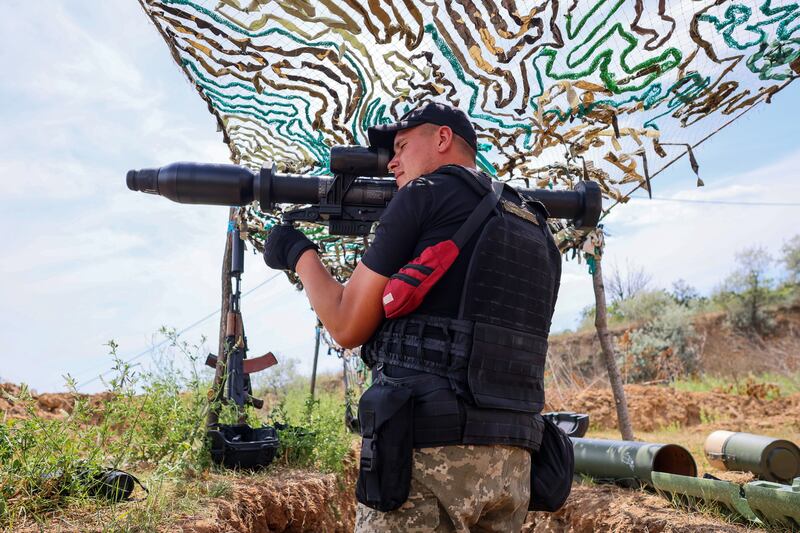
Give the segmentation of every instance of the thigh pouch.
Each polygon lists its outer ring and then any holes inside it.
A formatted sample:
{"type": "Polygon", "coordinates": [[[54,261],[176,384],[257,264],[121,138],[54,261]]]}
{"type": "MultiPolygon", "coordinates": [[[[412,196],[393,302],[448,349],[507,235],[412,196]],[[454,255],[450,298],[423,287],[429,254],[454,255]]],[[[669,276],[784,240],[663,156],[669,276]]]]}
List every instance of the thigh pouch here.
{"type": "Polygon", "coordinates": [[[362,396],[359,403],[359,419],[362,437],[360,467],[356,490],[356,497],[359,502],[373,509],[386,512],[397,509],[405,502],[409,494],[413,460],[413,400],[411,388],[387,384],[379,381],[371,386],[362,396]]]}

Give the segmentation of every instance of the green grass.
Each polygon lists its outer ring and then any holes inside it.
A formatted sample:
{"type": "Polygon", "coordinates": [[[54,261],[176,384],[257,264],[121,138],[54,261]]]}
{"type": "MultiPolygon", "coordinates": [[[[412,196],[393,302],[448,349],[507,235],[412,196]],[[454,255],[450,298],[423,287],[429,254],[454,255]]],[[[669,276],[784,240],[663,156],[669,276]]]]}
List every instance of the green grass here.
{"type": "Polygon", "coordinates": [[[747,385],[764,385],[766,389],[766,398],[770,399],[780,396],[787,396],[800,392],[800,372],[788,375],[773,373],[767,373],[756,375],[751,374],[744,377],[716,376],[706,375],[698,377],[680,378],[675,380],[672,385],[676,390],[684,392],[723,392],[735,394],[747,395],[747,385]]]}
{"type": "MultiPolygon", "coordinates": [[[[48,419],[37,414],[36,401],[24,386],[17,397],[6,398],[23,407],[28,415],[22,419],[0,418],[0,531],[34,523],[47,530],[60,521],[82,524],[81,528],[120,531],[153,531],[177,515],[194,516],[203,511],[200,502],[230,494],[232,477],[243,475],[213,466],[204,440],[210,379],[199,374],[201,348],[182,342],[172,330],[162,329],[161,333],[170,340],[171,357],[189,357],[192,370],[183,374],[171,366],[160,366],[157,373],[138,372],[117,356],[117,345],[112,340],[108,344],[114,363],[114,377],[107,382],[109,393],[105,400],[78,395],[72,412],[64,418],[48,419]],[[91,472],[106,467],[120,468],[135,474],[151,491],[143,501],[116,505],[93,496],[84,470],[91,472]]],[[[327,472],[341,472],[354,438],[345,428],[343,393],[319,391],[315,400],[309,399],[307,381],[297,379],[273,402],[271,411],[247,410],[247,420],[252,426],[276,420],[290,425],[290,429],[281,432],[282,447],[275,466],[306,467],[327,472]]],[[[233,423],[237,417],[233,407],[221,406],[221,423],[233,423]]],[[[68,386],[75,392],[74,382],[68,379],[68,386]]]]}
{"type": "Polygon", "coordinates": [[[305,383],[300,381],[297,386],[290,388],[272,409],[266,420],[271,424],[279,423],[289,427],[279,431],[282,447],[279,462],[288,465],[302,467],[311,467],[324,472],[342,473],[344,466],[344,458],[348,453],[355,438],[345,427],[344,394],[322,391],[318,391],[313,400],[305,383]]]}

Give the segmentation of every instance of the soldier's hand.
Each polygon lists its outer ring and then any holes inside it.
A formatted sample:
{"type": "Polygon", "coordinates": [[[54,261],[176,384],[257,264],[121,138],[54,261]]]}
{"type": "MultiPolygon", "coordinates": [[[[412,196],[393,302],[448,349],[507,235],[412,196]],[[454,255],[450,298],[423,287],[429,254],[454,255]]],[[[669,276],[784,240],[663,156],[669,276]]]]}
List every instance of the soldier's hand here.
{"type": "Polygon", "coordinates": [[[300,231],[288,225],[276,225],[270,231],[265,242],[264,257],[265,262],[270,268],[284,270],[289,270],[294,271],[298,260],[304,251],[312,248],[318,251],[318,247],[300,231]]]}

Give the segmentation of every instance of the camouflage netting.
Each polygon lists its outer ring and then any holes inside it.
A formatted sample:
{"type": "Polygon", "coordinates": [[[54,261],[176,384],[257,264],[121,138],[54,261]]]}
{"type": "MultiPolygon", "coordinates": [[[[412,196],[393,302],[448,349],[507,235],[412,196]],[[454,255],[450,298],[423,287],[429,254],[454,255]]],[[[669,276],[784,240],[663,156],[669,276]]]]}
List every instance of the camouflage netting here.
{"type": "MultiPolygon", "coordinates": [[[[367,126],[392,121],[424,100],[446,101],[470,113],[479,135],[479,165],[499,179],[530,186],[568,188],[578,179],[596,180],[604,191],[606,209],[623,201],[637,188],[649,189],[649,179],[676,158],[686,155],[696,174],[698,165],[691,149],[759,103],[766,102],[800,74],[800,7],[797,2],[622,0],[561,1],[467,0],[320,0],[315,2],[283,0],[139,0],[166,40],[175,58],[216,117],[234,162],[256,168],[273,160],[281,171],[326,174],[330,145],[367,143],[367,126]]],[[[324,228],[306,228],[324,249],[324,260],[339,279],[347,279],[363,249],[363,241],[328,236],[324,228]]],[[[278,214],[243,209],[240,224],[249,227],[249,240],[258,245],[278,214]]],[[[579,245],[581,237],[557,227],[564,250],[579,245]]]]}

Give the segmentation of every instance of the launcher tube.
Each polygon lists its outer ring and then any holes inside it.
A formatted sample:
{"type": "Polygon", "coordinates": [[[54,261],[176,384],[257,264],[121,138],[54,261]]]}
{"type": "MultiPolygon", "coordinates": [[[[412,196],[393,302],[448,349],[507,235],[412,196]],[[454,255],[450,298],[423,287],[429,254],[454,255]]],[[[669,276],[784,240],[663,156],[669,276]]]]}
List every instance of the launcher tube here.
{"type": "Polygon", "coordinates": [[[585,475],[600,481],[611,481],[623,485],[634,486],[642,483],[652,485],[652,472],[663,472],[687,476],[697,476],[697,468],[694,459],[686,449],[678,445],[601,439],[571,438],[575,456],[575,473],[585,475]]]}

